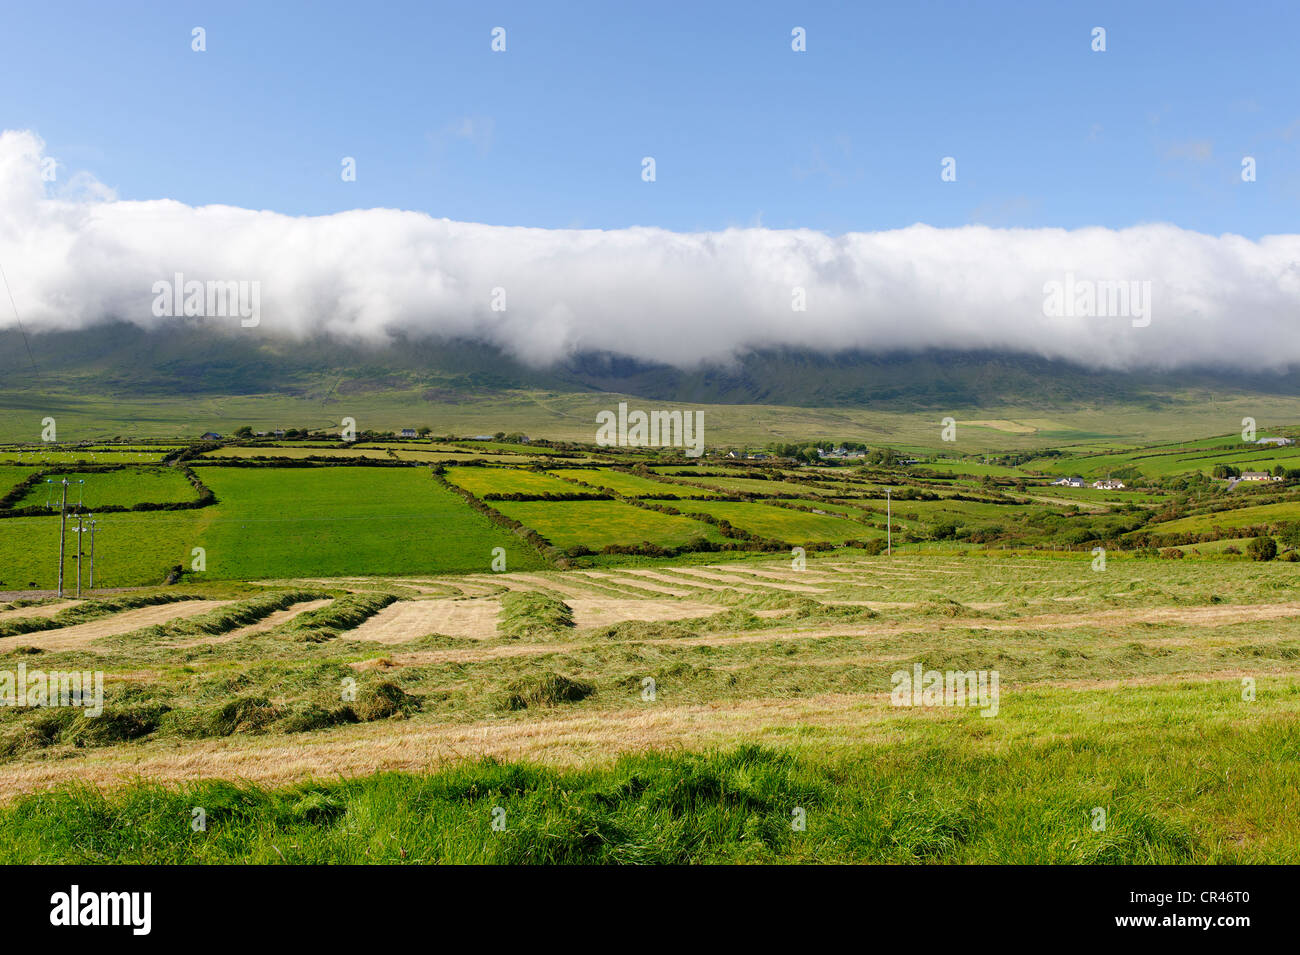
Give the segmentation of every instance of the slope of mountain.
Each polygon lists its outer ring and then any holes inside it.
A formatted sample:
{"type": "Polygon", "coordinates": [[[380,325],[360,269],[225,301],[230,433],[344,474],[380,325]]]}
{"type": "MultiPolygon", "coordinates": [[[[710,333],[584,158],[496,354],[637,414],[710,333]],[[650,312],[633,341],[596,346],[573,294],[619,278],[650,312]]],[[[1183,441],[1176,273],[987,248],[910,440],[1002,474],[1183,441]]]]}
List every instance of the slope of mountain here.
{"type": "Polygon", "coordinates": [[[1300,372],[1248,374],[1201,369],[1122,372],[1098,371],[1033,356],[990,352],[846,353],[827,355],[812,351],[774,350],[750,352],[729,365],[684,370],[608,354],[582,354],[552,368],[533,368],[486,344],[471,341],[399,340],[383,348],[322,338],[294,341],[252,335],[209,332],[197,326],[150,332],[128,324],[111,324],[76,332],[47,333],[29,336],[35,369],[17,329],[0,330],[0,393],[31,392],[150,398],[273,394],[312,399],[400,392],[431,403],[463,401],[518,390],[584,394],[607,392],[655,400],[709,404],[765,404],[809,408],[872,408],[897,411],[1008,406],[1067,409],[1080,403],[1148,406],[1153,410],[1211,396],[1251,395],[1300,396],[1300,372]]]}

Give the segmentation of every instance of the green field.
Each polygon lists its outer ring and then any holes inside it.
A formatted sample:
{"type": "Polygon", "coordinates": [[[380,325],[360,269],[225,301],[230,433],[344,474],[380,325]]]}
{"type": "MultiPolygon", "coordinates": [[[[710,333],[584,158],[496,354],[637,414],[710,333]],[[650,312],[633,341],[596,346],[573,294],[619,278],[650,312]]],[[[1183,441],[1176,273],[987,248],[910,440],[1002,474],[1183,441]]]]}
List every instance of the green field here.
{"type": "Polygon", "coordinates": [[[716,495],[708,491],[684,485],[677,485],[608,469],[564,469],[548,472],[562,478],[568,478],[600,488],[606,488],[625,497],[653,499],[671,496],[686,498],[712,497],[716,495]]]}
{"type": "Polygon", "coordinates": [[[449,467],[446,477],[449,482],[465,489],[479,497],[489,494],[565,494],[583,493],[582,489],[546,474],[521,469],[488,467],[449,467]]]}
{"type": "Polygon", "coordinates": [[[176,448],[151,447],[126,448],[121,446],[110,449],[103,448],[0,449],[0,464],[22,464],[44,469],[63,467],[72,464],[144,464],[159,461],[176,448]]]}
{"type": "Polygon", "coordinates": [[[733,477],[716,477],[706,476],[697,478],[668,478],[680,482],[689,481],[707,486],[729,494],[746,494],[768,497],[804,497],[835,496],[842,492],[793,482],[733,477]]]}
{"type": "Polygon", "coordinates": [[[7,493],[33,473],[37,468],[9,465],[0,465],[0,495],[7,493]]]}
{"type": "Polygon", "coordinates": [[[1240,434],[1136,449],[1123,452],[1036,459],[1028,463],[1027,467],[1058,475],[1077,474],[1089,479],[1103,478],[1111,474],[1132,473],[1147,477],[1158,477],[1195,472],[1209,474],[1217,465],[1230,465],[1243,470],[1269,470],[1278,465],[1289,468],[1300,466],[1300,447],[1255,446],[1244,450],[1241,446],[1240,434]]]}
{"type": "Polygon", "coordinates": [[[198,494],[182,472],[167,467],[132,467],[127,469],[99,472],[72,472],[47,474],[43,482],[31,488],[17,506],[50,506],[57,510],[62,500],[63,489],[60,482],[66,479],[70,482],[67,491],[69,505],[80,503],[91,510],[108,505],[128,507],[142,503],[178,503],[198,500],[198,494]]]}
{"type": "Polygon", "coordinates": [[[537,459],[533,456],[513,454],[477,454],[467,451],[433,449],[429,446],[415,447],[397,444],[329,444],[296,442],[284,445],[240,445],[220,447],[206,453],[203,457],[214,459],[239,458],[300,459],[314,457],[355,459],[361,461],[401,460],[406,461],[437,462],[480,460],[486,459],[499,464],[525,464],[537,459]]]}
{"type": "Polygon", "coordinates": [[[827,514],[818,514],[754,502],[724,502],[704,501],[683,504],[678,508],[685,513],[704,513],[728,521],[736,527],[759,536],[794,544],[827,542],[840,543],[851,540],[862,540],[880,536],[880,532],[856,522],[827,514]]]}
{"type": "Polygon", "coordinates": [[[1217,526],[1228,528],[1235,528],[1259,525],[1273,525],[1280,522],[1300,520],[1300,502],[1292,501],[1236,508],[1209,514],[1195,515],[1151,526],[1151,532],[1163,533],[1206,532],[1217,526]]]}
{"type": "Polygon", "coordinates": [[[710,524],[644,509],[619,501],[493,502],[496,509],[530,527],[560,548],[583,545],[594,550],[610,545],[633,545],[647,542],[666,547],[684,545],[696,537],[715,542],[724,539],[710,524]]]}
{"type": "MultiPolygon", "coordinates": [[[[187,579],[238,579],[361,574],[418,574],[490,570],[493,547],[505,547],[510,568],[542,567],[546,562],[509,530],[495,526],[433,480],[427,469],[348,467],[278,469],[199,466],[196,471],[221,503],[200,510],[103,515],[97,521],[96,585],[104,588],[159,583],[171,566],[192,567],[192,548],[204,548],[207,571],[187,573],[187,579]]],[[[28,586],[53,587],[57,567],[58,521],[54,516],[0,520],[0,589],[28,586]]]]}
{"type": "Polygon", "coordinates": [[[920,463],[908,467],[919,469],[930,470],[947,474],[980,477],[987,475],[1003,477],[1013,477],[1022,474],[1019,470],[1010,467],[974,461],[937,458],[924,460],[920,463]]]}

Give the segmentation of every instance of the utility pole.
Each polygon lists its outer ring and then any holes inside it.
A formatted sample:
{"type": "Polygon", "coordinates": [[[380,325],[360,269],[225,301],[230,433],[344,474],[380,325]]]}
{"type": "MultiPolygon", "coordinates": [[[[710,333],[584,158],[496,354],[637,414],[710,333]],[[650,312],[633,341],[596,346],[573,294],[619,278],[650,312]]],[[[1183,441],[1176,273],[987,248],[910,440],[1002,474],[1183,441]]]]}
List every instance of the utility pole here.
{"type": "Polygon", "coordinates": [[[63,597],[65,550],[64,542],[66,519],[66,505],[68,481],[66,477],[62,481],[62,501],[60,511],[60,539],[58,573],[58,596],[63,597]]]}
{"type": "Polygon", "coordinates": [[[77,517],[78,524],[76,529],[77,535],[76,563],[77,569],[77,580],[76,597],[81,598],[82,580],[82,562],[83,548],[82,544],[84,528],[83,520],[83,516],[79,511],[77,517]]]}
{"type": "Polygon", "coordinates": [[[92,516],[89,523],[90,527],[91,540],[90,551],[90,576],[89,585],[92,592],[95,586],[94,579],[95,537],[95,531],[96,521],[92,516]]]}
{"type": "Polygon", "coordinates": [[[887,502],[887,556],[892,556],[892,519],[891,488],[886,488],[887,502]]]}
{"type": "MultiPolygon", "coordinates": [[[[71,482],[66,477],[59,482],[62,487],[62,497],[60,509],[60,536],[58,574],[58,596],[62,597],[64,592],[65,547],[67,490],[69,483],[84,484],[85,481],[71,482]]],[[[80,538],[78,548],[78,574],[80,577],[80,538]]],[[[50,480],[46,483],[55,483],[50,480]]]]}

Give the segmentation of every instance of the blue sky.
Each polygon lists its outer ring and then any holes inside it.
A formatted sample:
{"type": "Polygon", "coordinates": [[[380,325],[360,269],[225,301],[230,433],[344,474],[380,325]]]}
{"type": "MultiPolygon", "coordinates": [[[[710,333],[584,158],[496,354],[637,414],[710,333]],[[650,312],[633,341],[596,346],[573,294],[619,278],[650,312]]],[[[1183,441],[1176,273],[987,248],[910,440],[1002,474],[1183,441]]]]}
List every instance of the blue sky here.
{"type": "Polygon", "coordinates": [[[718,3],[121,3],[97,2],[8,5],[0,35],[0,128],[35,130],[68,173],[87,169],[124,199],[169,198],[313,215],[357,208],[392,207],[495,225],[618,228],[643,224],[690,232],[735,226],[804,227],[835,233],[896,228],[911,224],[1082,227],[1164,222],[1208,233],[1293,233],[1300,218],[1300,87],[1296,69],[1300,3],[718,3]],[[1241,158],[1257,158],[1258,182],[1241,182],[1241,158]],[[340,181],[343,156],[357,158],[357,182],[340,181]],[[657,182],[641,181],[641,157],[656,157],[657,182]],[[957,160],[957,182],[940,182],[940,160],[957,160]],[[490,30],[506,28],[507,52],[490,51],[490,30]],[[808,52],[792,52],[790,30],[806,28],[808,52]],[[1107,29],[1107,52],[1090,50],[1094,26],[1107,29]],[[207,51],[189,48],[194,26],[207,29],[207,51]]]}

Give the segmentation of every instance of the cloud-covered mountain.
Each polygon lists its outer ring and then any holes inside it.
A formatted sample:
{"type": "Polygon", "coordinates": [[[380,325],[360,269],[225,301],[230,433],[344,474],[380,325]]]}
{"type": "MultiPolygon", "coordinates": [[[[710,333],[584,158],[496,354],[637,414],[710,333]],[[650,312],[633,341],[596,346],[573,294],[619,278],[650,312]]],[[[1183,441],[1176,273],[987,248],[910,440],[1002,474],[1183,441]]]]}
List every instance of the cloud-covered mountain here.
{"type": "MultiPolygon", "coordinates": [[[[0,133],[0,256],[19,315],[30,334],[125,321],[146,330],[173,327],[187,319],[157,314],[158,282],[260,282],[260,322],[242,329],[238,319],[205,317],[203,323],[260,338],[316,339],[384,345],[403,339],[457,339],[481,342],[533,367],[551,367],[583,354],[607,354],[682,369],[728,364],[753,351],[793,348],[829,355],[854,350],[872,353],[929,350],[1010,352],[1108,370],[1204,366],[1228,369],[1280,369],[1300,363],[1300,236],[1208,236],[1157,223],[1124,229],[940,229],[919,225],[900,230],[832,236],[812,231],[753,228],[686,234],[651,228],[560,230],[492,226],[438,219],[416,212],[374,208],[306,218],[224,206],[191,207],[172,200],[121,201],[87,174],[42,181],[43,142],[30,131],[0,133]],[[1104,282],[1134,283],[1136,315],[1093,315],[1078,290],[1104,282]]],[[[16,325],[7,301],[0,299],[0,330],[16,325]]]]}

